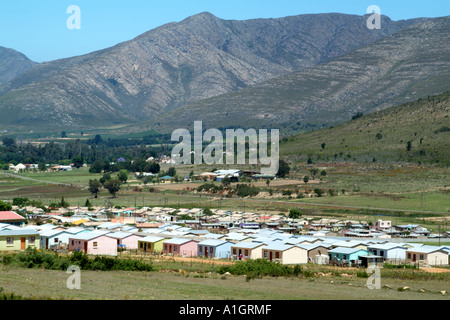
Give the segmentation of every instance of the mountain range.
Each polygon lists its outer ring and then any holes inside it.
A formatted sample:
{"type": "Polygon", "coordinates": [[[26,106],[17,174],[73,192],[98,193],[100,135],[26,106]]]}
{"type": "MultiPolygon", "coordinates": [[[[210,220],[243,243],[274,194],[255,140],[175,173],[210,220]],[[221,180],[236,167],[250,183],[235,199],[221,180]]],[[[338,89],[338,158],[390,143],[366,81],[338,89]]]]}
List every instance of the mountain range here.
{"type": "Polygon", "coordinates": [[[0,85],[0,125],[21,128],[42,128],[69,129],[102,127],[129,124],[133,131],[155,130],[168,133],[175,128],[189,128],[195,120],[202,120],[210,127],[271,127],[280,126],[287,130],[301,130],[320,127],[347,120],[354,112],[372,112],[425,96],[442,92],[449,88],[450,38],[449,17],[395,21],[383,16],[381,30],[368,30],[366,23],[368,16],[336,14],[303,15],[274,19],[260,19],[241,21],[222,20],[209,13],[203,13],[188,18],[180,22],[167,24],[110,48],[75,57],[37,64],[27,69],[22,69],[0,85]]]}
{"type": "Polygon", "coordinates": [[[36,63],[32,61],[27,57],[23,54],[12,49],[0,47],[0,84],[7,82],[13,79],[33,67],[36,63]]]}
{"type": "MultiPolygon", "coordinates": [[[[366,25],[367,16],[335,14],[303,15],[274,19],[261,19],[242,21],[229,21],[220,19],[209,13],[203,13],[188,18],[180,22],[167,24],[112,47],[85,55],[38,64],[0,86],[0,124],[25,128],[53,127],[58,128],[79,128],[136,123],[143,120],[163,122],[170,122],[174,117],[164,117],[172,111],[195,107],[197,102],[210,98],[247,89],[277,78],[325,64],[354,50],[376,42],[426,20],[416,19],[396,22],[383,15],[381,30],[369,30],[366,25]]],[[[227,106],[220,105],[221,109],[226,110],[227,106]]]]}

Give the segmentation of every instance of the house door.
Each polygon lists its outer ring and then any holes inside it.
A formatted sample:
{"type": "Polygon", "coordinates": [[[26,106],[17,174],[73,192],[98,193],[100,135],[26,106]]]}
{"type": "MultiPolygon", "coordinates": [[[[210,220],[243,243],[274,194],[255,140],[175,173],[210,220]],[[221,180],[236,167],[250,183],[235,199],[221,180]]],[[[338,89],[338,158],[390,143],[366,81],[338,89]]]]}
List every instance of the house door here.
{"type": "Polygon", "coordinates": [[[269,255],[270,255],[270,261],[274,260],[273,259],[273,254],[271,251],[269,255]]]}
{"type": "Polygon", "coordinates": [[[25,250],[25,243],[26,239],[27,238],[23,237],[21,239],[21,249],[22,251],[25,250]]]}
{"type": "Polygon", "coordinates": [[[48,244],[49,246],[49,240],[47,237],[46,242],[46,249],[50,248],[49,247],[48,244]]]}
{"type": "Polygon", "coordinates": [[[86,242],[84,242],[84,250],[87,255],[88,249],[88,243],[86,242]]]}
{"type": "Polygon", "coordinates": [[[416,254],[413,254],[413,262],[416,262],[417,258],[416,259],[416,254]]]}
{"type": "Polygon", "coordinates": [[[172,251],[172,245],[169,245],[169,252],[171,255],[172,251]]]}
{"type": "Polygon", "coordinates": [[[205,246],[205,255],[204,253],[205,257],[208,257],[208,247],[205,246]]]}

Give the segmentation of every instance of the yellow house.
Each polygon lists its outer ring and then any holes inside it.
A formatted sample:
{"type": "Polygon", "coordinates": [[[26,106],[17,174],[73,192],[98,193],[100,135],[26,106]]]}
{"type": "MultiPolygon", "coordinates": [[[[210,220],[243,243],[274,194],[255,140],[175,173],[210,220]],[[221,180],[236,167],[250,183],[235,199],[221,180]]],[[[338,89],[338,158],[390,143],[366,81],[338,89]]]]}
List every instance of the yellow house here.
{"type": "Polygon", "coordinates": [[[39,242],[40,238],[39,234],[36,230],[30,229],[26,229],[24,230],[6,230],[0,231],[0,251],[23,251],[29,248],[40,248],[39,242]]]}

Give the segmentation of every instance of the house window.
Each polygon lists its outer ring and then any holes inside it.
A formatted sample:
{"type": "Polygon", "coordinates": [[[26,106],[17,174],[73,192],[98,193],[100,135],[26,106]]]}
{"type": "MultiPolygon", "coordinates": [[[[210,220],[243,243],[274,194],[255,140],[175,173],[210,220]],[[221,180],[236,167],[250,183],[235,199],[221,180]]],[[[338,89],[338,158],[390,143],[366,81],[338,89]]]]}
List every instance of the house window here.
{"type": "Polygon", "coordinates": [[[57,239],[56,237],[54,240],[54,243],[58,243],[59,241],[58,237],[57,239]]]}
{"type": "Polygon", "coordinates": [[[74,244],[74,240],[71,241],[73,247],[74,244]]]}
{"type": "Polygon", "coordinates": [[[347,259],[347,255],[343,255],[343,259],[346,260],[347,259]]]}
{"type": "Polygon", "coordinates": [[[200,252],[203,252],[203,248],[204,247],[200,246],[199,247],[200,252]]]}
{"type": "Polygon", "coordinates": [[[249,251],[247,250],[246,249],[244,253],[246,257],[247,256],[249,255],[249,251]]]}
{"type": "Polygon", "coordinates": [[[174,246],[174,253],[178,252],[177,251],[177,246],[174,246]]]}
{"type": "Polygon", "coordinates": [[[278,259],[280,258],[280,252],[275,252],[275,258],[278,259]]]}
{"type": "Polygon", "coordinates": [[[233,251],[233,255],[236,255],[237,253],[236,249],[234,247],[233,251]]]}
{"type": "Polygon", "coordinates": [[[30,245],[34,245],[35,243],[35,237],[29,237],[28,241],[30,245]]]}
{"type": "Polygon", "coordinates": [[[408,253],[408,259],[411,259],[411,253],[408,253]]]}
{"type": "Polygon", "coordinates": [[[12,237],[7,237],[6,240],[7,245],[13,245],[14,243],[14,238],[12,237]]]}
{"type": "Polygon", "coordinates": [[[267,258],[268,254],[268,252],[266,251],[264,251],[264,257],[267,258]]]}
{"type": "Polygon", "coordinates": [[[210,253],[212,254],[214,251],[213,247],[210,247],[210,253]]]}
{"type": "Polygon", "coordinates": [[[424,255],[420,255],[420,260],[424,260],[424,255]]]}
{"type": "Polygon", "coordinates": [[[93,248],[96,249],[98,245],[98,242],[93,242],[93,248]]]}
{"type": "Polygon", "coordinates": [[[164,245],[164,251],[167,251],[167,245],[164,245]]]}

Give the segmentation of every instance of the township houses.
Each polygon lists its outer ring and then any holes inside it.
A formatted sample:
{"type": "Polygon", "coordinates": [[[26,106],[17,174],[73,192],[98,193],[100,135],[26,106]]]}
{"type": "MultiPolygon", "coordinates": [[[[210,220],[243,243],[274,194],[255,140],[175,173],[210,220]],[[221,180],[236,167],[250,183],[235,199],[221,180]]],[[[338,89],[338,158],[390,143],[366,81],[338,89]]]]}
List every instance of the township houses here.
{"type": "Polygon", "coordinates": [[[23,251],[29,248],[39,248],[39,234],[36,230],[30,229],[4,229],[0,231],[0,251],[23,251]]]}
{"type": "Polygon", "coordinates": [[[12,225],[21,226],[24,224],[25,218],[18,214],[14,212],[10,211],[0,211],[0,223],[10,224],[12,225]]]}
{"type": "Polygon", "coordinates": [[[150,253],[161,254],[163,251],[163,242],[168,239],[165,237],[150,235],[152,236],[147,236],[142,238],[138,240],[138,247],[140,252],[146,253],[150,253]]]}
{"type": "Polygon", "coordinates": [[[69,238],[78,234],[86,232],[90,232],[87,230],[82,228],[76,227],[65,229],[60,229],[56,228],[42,231],[40,234],[40,249],[50,249],[55,247],[57,248],[62,247],[66,247],[69,243],[69,238]]]}
{"type": "Polygon", "coordinates": [[[262,243],[258,243],[247,241],[243,241],[234,244],[231,246],[232,254],[232,258],[236,260],[261,259],[262,257],[262,251],[266,244],[262,243]]]}
{"type": "Polygon", "coordinates": [[[298,264],[308,264],[308,251],[305,249],[295,245],[291,245],[285,244],[279,241],[276,241],[269,244],[263,248],[263,258],[267,260],[277,262],[281,264],[297,265],[298,264]]]}
{"type": "Polygon", "coordinates": [[[334,262],[340,264],[347,264],[351,267],[352,266],[357,265],[357,261],[360,261],[359,256],[365,256],[369,253],[365,250],[364,250],[357,248],[341,247],[337,247],[333,249],[328,251],[330,262],[334,262]]]}
{"type": "Polygon", "coordinates": [[[406,259],[406,251],[409,248],[401,244],[391,243],[387,243],[383,244],[375,244],[368,246],[368,251],[374,255],[380,256],[385,260],[398,261],[402,261],[406,259]]]}
{"type": "Polygon", "coordinates": [[[191,239],[183,238],[174,238],[163,241],[163,254],[166,254],[175,256],[192,257],[197,256],[198,250],[197,241],[191,239]]]}
{"type": "Polygon", "coordinates": [[[121,232],[116,232],[108,233],[108,236],[117,240],[117,246],[128,250],[137,250],[138,248],[138,241],[143,237],[132,233],[124,232],[119,231],[121,232]]]}
{"type": "Polygon", "coordinates": [[[406,263],[418,263],[421,265],[428,265],[432,266],[447,265],[449,264],[449,253],[445,249],[441,247],[429,246],[423,246],[419,247],[413,248],[406,250],[406,263]]]}
{"type": "Polygon", "coordinates": [[[231,247],[232,243],[227,241],[214,239],[207,239],[198,243],[198,256],[206,258],[231,258],[231,247]]]}
{"type": "Polygon", "coordinates": [[[325,264],[329,260],[328,251],[331,249],[332,245],[330,244],[324,244],[319,243],[315,244],[297,244],[297,246],[306,250],[307,250],[307,256],[309,261],[313,263],[321,264],[325,264]]]}
{"type": "Polygon", "coordinates": [[[108,255],[117,256],[117,239],[112,238],[102,233],[93,232],[82,233],[75,235],[69,238],[69,242],[68,251],[82,251],[90,255],[108,255]]]}

